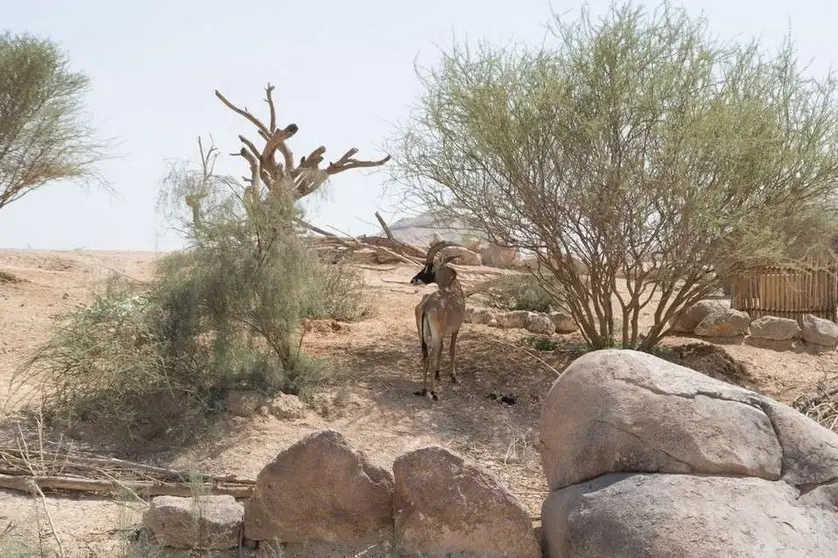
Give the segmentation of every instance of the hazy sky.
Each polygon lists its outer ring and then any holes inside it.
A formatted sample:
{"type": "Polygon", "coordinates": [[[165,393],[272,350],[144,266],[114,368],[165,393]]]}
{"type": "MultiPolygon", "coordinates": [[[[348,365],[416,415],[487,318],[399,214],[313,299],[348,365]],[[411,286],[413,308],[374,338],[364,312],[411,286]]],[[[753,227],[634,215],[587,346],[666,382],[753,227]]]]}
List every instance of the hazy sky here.
{"type": "MultiPolygon", "coordinates": [[[[0,210],[0,248],[172,249],[181,241],[158,220],[155,210],[159,181],[170,159],[195,158],[197,135],[212,136],[224,155],[218,170],[244,175],[244,161],[225,155],[239,149],[238,133],[257,139],[250,125],[224,107],[212,94],[216,87],[235,103],[263,112],[263,88],[267,80],[275,84],[280,126],[294,121],[301,127],[291,144],[297,157],[322,144],[328,148],[326,162],[355,145],[363,158],[378,158],[394,124],[404,118],[420,90],[413,67],[416,56],[424,66],[435,62],[439,47],[450,45],[453,32],[460,38],[541,43],[552,11],[578,16],[581,3],[556,0],[426,0],[419,2],[372,0],[302,2],[251,0],[247,2],[181,0],[121,2],[110,0],[0,0],[0,28],[30,32],[57,40],[68,53],[74,67],[92,78],[92,91],[86,99],[103,136],[116,136],[121,143],[114,151],[121,158],[104,163],[101,168],[117,195],[95,190],[86,191],[65,183],[50,185],[0,210]]],[[[693,14],[706,13],[714,33],[724,37],[761,37],[767,45],[777,45],[790,26],[803,60],[816,59],[811,71],[822,74],[838,62],[838,43],[833,39],[838,4],[812,0],[685,0],[684,4],[693,14]]],[[[355,234],[375,232],[373,212],[379,209],[388,219],[398,215],[389,198],[382,197],[383,174],[351,170],[332,178],[328,196],[311,207],[310,220],[355,234]]],[[[604,12],[611,0],[589,1],[594,14],[604,12]]]]}

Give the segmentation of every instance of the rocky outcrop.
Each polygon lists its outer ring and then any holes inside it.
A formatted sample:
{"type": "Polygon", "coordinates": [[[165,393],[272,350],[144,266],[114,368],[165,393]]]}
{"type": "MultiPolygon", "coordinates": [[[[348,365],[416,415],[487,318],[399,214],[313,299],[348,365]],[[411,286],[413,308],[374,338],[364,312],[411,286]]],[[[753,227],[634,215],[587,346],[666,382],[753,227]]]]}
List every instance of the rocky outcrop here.
{"type": "Polygon", "coordinates": [[[466,323],[482,324],[505,329],[525,329],[532,333],[543,335],[550,335],[554,333],[565,334],[576,332],[578,329],[571,316],[563,312],[556,312],[546,313],[523,310],[501,311],[488,308],[474,307],[467,307],[464,321],[466,323]]]}

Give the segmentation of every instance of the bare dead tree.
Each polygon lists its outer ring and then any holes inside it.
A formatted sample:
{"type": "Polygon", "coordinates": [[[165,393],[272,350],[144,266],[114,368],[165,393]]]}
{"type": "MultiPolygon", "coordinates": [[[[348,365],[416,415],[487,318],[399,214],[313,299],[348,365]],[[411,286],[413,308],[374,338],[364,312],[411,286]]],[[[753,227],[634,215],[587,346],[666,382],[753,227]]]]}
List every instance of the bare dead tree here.
{"type": "Polygon", "coordinates": [[[298,125],[292,122],[280,129],[277,124],[278,117],[273,94],[275,87],[269,83],[265,86],[265,100],[269,108],[269,120],[266,124],[247,109],[238,107],[216,89],[215,94],[228,108],[246,119],[255,126],[264,145],[260,148],[243,134],[238,136],[243,145],[240,151],[234,154],[247,160],[251,174],[246,180],[255,192],[261,192],[263,186],[269,194],[281,187],[293,193],[294,199],[300,199],[316,191],[329,177],[351,169],[378,167],[390,161],[390,155],[378,160],[361,160],[354,158],[358,151],[355,147],[348,149],[336,162],[331,162],[324,168],[320,167],[326,152],[326,147],[320,146],[296,161],[287,141],[298,132],[298,125]]]}

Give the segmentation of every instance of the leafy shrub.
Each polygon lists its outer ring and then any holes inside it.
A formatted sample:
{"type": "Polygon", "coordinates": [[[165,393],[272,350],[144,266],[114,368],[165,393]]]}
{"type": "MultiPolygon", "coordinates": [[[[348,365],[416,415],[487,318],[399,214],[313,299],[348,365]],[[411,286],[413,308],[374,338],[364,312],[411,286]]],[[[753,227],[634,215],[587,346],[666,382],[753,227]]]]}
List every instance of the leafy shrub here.
{"type": "Polygon", "coordinates": [[[546,337],[534,336],[529,336],[519,339],[519,345],[530,347],[538,351],[545,352],[550,352],[555,350],[559,347],[558,341],[546,337]]]}
{"type": "Polygon", "coordinates": [[[488,306],[505,310],[524,310],[536,312],[548,312],[560,309],[554,299],[533,276],[507,276],[498,279],[485,293],[488,306]]]}
{"type": "Polygon", "coordinates": [[[311,281],[308,285],[308,292],[307,299],[311,305],[304,310],[304,316],[311,318],[331,318],[341,321],[356,321],[368,315],[370,311],[370,304],[365,294],[363,278],[359,271],[341,263],[335,264],[319,264],[315,266],[314,273],[311,281]]]}

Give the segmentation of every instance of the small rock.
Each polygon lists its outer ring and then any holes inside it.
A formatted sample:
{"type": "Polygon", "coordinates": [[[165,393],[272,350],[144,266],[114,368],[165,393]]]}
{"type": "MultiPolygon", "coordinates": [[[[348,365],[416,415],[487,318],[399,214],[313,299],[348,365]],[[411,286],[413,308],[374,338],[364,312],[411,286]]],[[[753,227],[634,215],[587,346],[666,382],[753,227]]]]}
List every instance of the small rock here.
{"type": "Polygon", "coordinates": [[[838,325],[829,320],[820,318],[810,314],[806,314],[802,321],[802,338],[808,343],[825,347],[834,348],[838,342],[838,325]]]}
{"type": "Polygon", "coordinates": [[[551,312],[549,316],[555,327],[554,331],[559,334],[566,334],[576,332],[578,328],[572,317],[564,312],[551,312]]]}
{"type": "Polygon", "coordinates": [[[264,406],[267,402],[267,398],[258,392],[251,390],[230,390],[226,396],[226,407],[228,412],[234,416],[247,417],[253,416],[259,408],[264,406]]]}
{"type": "Polygon", "coordinates": [[[304,403],[295,395],[280,393],[268,406],[268,412],[279,420],[286,420],[300,418],[306,415],[306,408],[304,403]]]}
{"type": "Polygon", "coordinates": [[[801,330],[796,320],[772,316],[764,316],[751,322],[750,327],[750,337],[757,339],[761,339],[777,341],[781,341],[793,339],[799,335],[801,330]]]}
{"type": "Polygon", "coordinates": [[[499,328],[501,327],[497,319],[493,317],[490,321],[486,324],[488,327],[499,328]]]}
{"type": "Polygon", "coordinates": [[[516,311],[511,311],[500,313],[495,316],[495,319],[498,323],[500,327],[505,329],[516,328],[522,329],[526,327],[527,320],[531,312],[523,310],[516,311]]]}
{"type": "Polygon", "coordinates": [[[716,311],[707,316],[695,327],[694,332],[696,335],[704,337],[737,337],[745,335],[748,329],[750,322],[750,318],[748,314],[742,311],[730,309],[716,311]]]}
{"type": "Polygon", "coordinates": [[[389,540],[393,530],[393,479],[390,472],[371,464],[363,452],[353,449],[339,432],[332,430],[319,430],[307,436],[280,453],[258,475],[252,496],[245,506],[244,528],[246,538],[260,541],[275,539],[288,542],[324,541],[351,544],[367,544],[389,540]]]}
{"type": "Polygon", "coordinates": [[[472,465],[464,463],[463,458],[440,447],[432,446],[411,451],[396,458],[393,466],[395,483],[394,511],[397,539],[403,551],[409,554],[465,553],[486,557],[514,556],[524,558],[536,558],[541,556],[541,550],[535,536],[529,515],[514,496],[493,476],[472,465]]]}
{"type": "Polygon", "coordinates": [[[532,313],[527,316],[525,326],[528,331],[535,334],[550,335],[555,332],[555,325],[548,315],[537,313],[532,313]]]}
{"type": "Polygon", "coordinates": [[[149,508],[143,513],[143,524],[153,532],[158,544],[175,548],[203,550],[223,550],[237,547],[245,508],[229,495],[206,495],[190,498],[167,496],[159,496],[152,499],[149,508]]]}
{"type": "Polygon", "coordinates": [[[700,323],[708,316],[714,312],[726,310],[730,308],[730,302],[727,300],[711,300],[702,300],[690,307],[684,310],[678,315],[671,320],[672,326],[672,331],[676,333],[693,333],[696,327],[700,323]]]}

